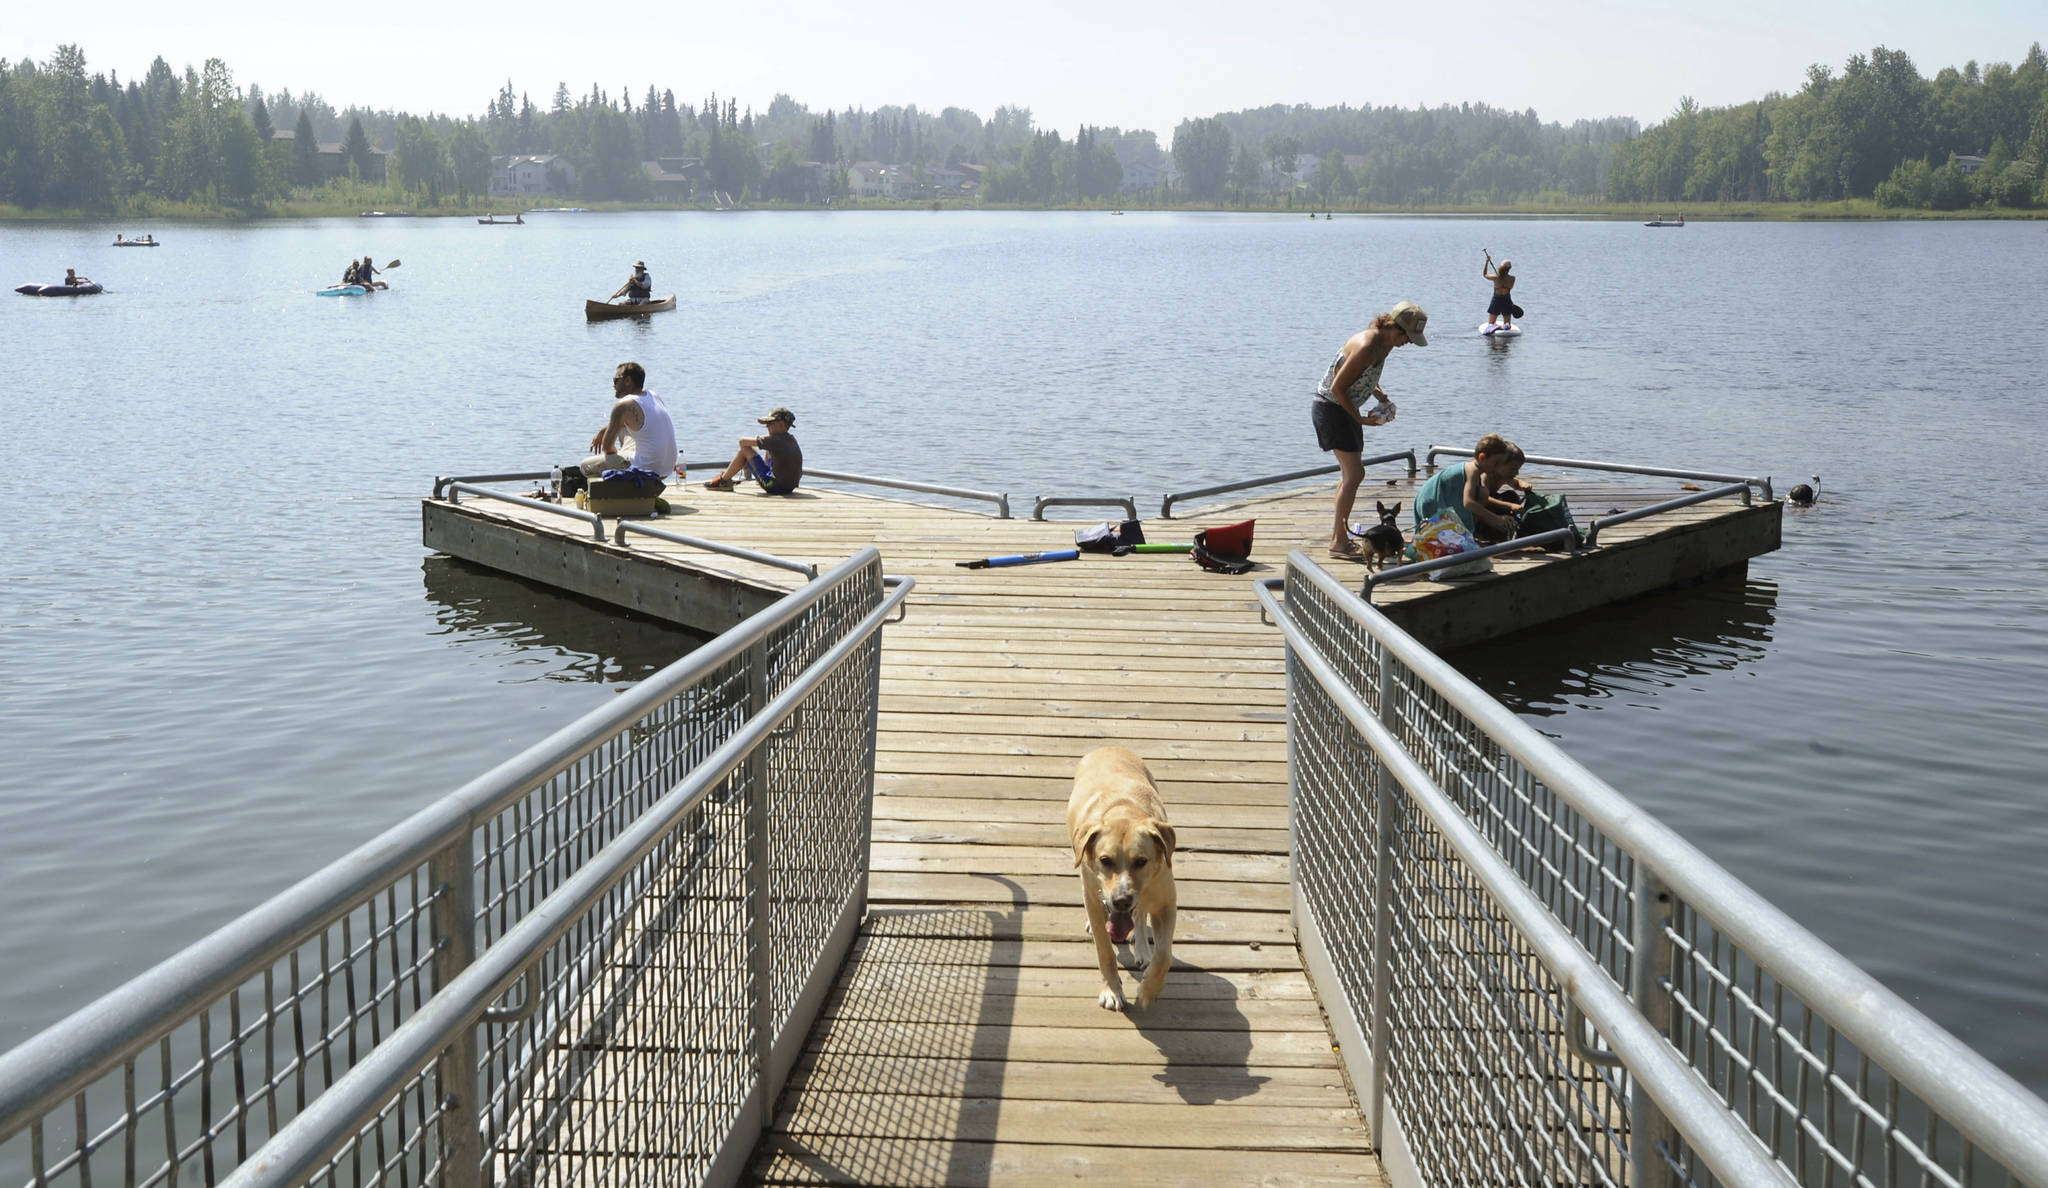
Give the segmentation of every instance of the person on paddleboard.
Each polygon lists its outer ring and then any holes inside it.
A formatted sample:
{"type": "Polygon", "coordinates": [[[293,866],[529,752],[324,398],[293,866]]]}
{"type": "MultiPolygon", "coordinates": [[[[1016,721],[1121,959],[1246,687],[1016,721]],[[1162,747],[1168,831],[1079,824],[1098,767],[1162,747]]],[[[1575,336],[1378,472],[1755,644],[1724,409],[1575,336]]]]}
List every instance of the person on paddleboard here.
{"type": "Polygon", "coordinates": [[[1493,282],[1494,294],[1488,309],[1487,327],[1494,327],[1497,318],[1501,319],[1503,329],[1514,330],[1513,317],[1522,315],[1523,310],[1512,301],[1511,293],[1517,279],[1512,273],[1512,261],[1504,260],[1496,267],[1490,257],[1490,252],[1486,252],[1482,272],[1483,278],[1493,282]]]}
{"type": "Polygon", "coordinates": [[[1404,345],[1426,346],[1426,312],[1414,302],[1402,301],[1347,341],[1329,367],[1312,400],[1312,419],[1320,449],[1335,455],[1341,472],[1334,504],[1334,526],[1328,553],[1334,558],[1364,561],[1364,551],[1349,534],[1348,521],[1363,474],[1363,426],[1378,426],[1392,420],[1396,409],[1378,383],[1383,367],[1393,348],[1404,345]],[[1363,407],[1367,396],[1378,401],[1368,412],[1363,407]]]}

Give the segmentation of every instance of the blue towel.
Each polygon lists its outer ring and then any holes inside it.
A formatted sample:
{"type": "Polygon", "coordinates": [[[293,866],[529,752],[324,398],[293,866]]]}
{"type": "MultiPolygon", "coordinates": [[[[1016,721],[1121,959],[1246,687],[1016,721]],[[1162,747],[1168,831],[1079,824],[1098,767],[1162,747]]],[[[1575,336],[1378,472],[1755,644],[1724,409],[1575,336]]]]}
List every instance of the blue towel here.
{"type": "Polygon", "coordinates": [[[638,467],[630,467],[621,469],[610,469],[603,471],[600,477],[602,481],[623,481],[631,484],[636,494],[643,493],[651,486],[657,492],[662,488],[663,480],[661,476],[650,470],[638,467]]]}

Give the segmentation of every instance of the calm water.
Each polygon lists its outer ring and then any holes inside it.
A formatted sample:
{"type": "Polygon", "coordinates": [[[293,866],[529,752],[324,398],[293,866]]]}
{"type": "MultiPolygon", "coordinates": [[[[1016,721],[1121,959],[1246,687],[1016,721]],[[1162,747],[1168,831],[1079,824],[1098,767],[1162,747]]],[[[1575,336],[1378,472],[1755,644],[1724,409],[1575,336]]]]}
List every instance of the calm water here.
{"type": "Polygon", "coordinates": [[[576,456],[604,415],[613,364],[638,358],[674,412],[689,457],[721,455],[768,405],[790,404],[814,464],[1032,494],[1108,490],[1145,495],[1316,464],[1306,393],[1341,340],[1398,298],[1432,311],[1431,348],[1397,351],[1384,377],[1402,412],[1370,445],[1466,444],[1497,428],[1532,451],[1770,473],[1783,488],[1820,473],[1822,504],[1786,513],[1785,544],[1741,581],[1651,600],[1457,658],[1484,684],[1759,890],[2036,1089],[2048,1090],[2048,925],[2039,873],[2048,837],[2044,520],[2006,510],[2045,486],[2038,282],[2048,243],[2039,224],[1640,226],[1547,220],[951,214],[540,215],[508,230],[461,220],[316,221],[259,225],[0,225],[0,280],[53,280],[74,265],[112,290],[78,302],[0,296],[0,423],[11,446],[0,494],[0,1046],[10,1045],[688,649],[691,638],[423,554],[416,505],[434,475],[540,467],[576,456]],[[640,257],[681,307],[644,323],[585,324],[580,301],[612,292],[640,257]],[[1516,261],[1528,335],[1509,344],[1482,341],[1481,248],[1516,261]],[[363,253],[403,262],[374,300],[319,299],[311,293],[363,253]],[[117,230],[158,234],[156,250],[107,247],[117,230]]]}

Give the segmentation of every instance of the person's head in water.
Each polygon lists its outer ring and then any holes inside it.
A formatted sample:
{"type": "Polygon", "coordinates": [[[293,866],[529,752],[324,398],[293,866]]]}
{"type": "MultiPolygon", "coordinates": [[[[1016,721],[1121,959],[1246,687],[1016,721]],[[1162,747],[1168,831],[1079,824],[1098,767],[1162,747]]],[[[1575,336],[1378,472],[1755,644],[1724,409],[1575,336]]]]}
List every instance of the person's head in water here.
{"type": "Polygon", "coordinates": [[[627,393],[637,393],[643,389],[645,378],[644,368],[636,362],[628,361],[622,363],[616,368],[614,378],[615,388],[620,388],[627,393]]]}
{"type": "Polygon", "coordinates": [[[1520,447],[1497,433],[1490,433],[1479,439],[1474,451],[1474,462],[1481,472],[1497,482],[1503,483],[1512,481],[1518,474],[1524,463],[1524,454],[1520,447]]]}

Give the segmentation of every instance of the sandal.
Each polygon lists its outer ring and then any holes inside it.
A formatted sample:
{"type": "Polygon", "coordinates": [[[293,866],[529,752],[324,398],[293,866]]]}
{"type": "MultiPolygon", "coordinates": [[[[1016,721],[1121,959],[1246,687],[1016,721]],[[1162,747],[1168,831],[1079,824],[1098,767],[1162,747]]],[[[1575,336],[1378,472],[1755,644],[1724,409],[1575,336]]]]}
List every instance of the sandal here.
{"type": "Polygon", "coordinates": [[[1332,546],[1329,550],[1329,556],[1335,559],[1348,560],[1362,563],[1365,559],[1364,551],[1355,540],[1347,538],[1341,546],[1332,546]]]}

